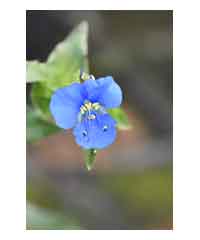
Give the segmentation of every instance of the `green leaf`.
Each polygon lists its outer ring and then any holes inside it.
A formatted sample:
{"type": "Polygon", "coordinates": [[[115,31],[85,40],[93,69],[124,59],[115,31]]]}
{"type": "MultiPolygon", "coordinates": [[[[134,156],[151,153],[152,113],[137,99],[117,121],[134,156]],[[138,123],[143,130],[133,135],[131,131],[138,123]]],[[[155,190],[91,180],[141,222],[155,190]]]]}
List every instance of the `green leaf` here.
{"type": "Polygon", "coordinates": [[[88,34],[88,22],[82,22],[78,27],[74,29],[68,37],[62,42],[57,44],[49,56],[46,63],[40,63],[36,61],[32,61],[27,63],[27,82],[34,82],[32,89],[32,101],[34,106],[39,109],[41,113],[45,119],[50,119],[49,104],[52,93],[59,88],[67,86],[75,82],[80,82],[80,70],[81,70],[87,73],[88,71],[88,58],[87,60],[88,50],[87,42],[88,34]]]}
{"type": "Polygon", "coordinates": [[[88,171],[89,171],[91,170],[95,160],[96,156],[96,151],[97,153],[96,149],[88,149],[90,150],[86,150],[85,164],[88,171]]]}
{"type": "Polygon", "coordinates": [[[32,142],[39,140],[42,138],[59,131],[59,128],[56,127],[55,124],[48,122],[42,119],[38,111],[34,109],[30,108],[27,108],[26,117],[26,123],[27,127],[26,131],[27,137],[27,142],[31,143],[32,142]]]}
{"type": "Polygon", "coordinates": [[[131,128],[132,127],[129,122],[128,117],[124,110],[121,108],[112,108],[114,109],[109,109],[108,111],[111,116],[117,121],[117,127],[122,130],[127,130],[131,128]]]}
{"type": "Polygon", "coordinates": [[[27,83],[31,83],[43,81],[48,80],[48,73],[47,69],[46,64],[40,62],[36,60],[32,61],[28,61],[26,64],[26,81],[27,83]]]}

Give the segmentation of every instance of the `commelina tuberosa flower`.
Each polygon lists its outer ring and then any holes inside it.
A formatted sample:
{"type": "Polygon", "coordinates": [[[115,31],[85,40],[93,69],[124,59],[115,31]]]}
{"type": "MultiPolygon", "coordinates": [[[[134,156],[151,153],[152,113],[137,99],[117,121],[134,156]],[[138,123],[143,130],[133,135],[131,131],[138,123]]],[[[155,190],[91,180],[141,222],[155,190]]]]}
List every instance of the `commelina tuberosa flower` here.
{"type": "Polygon", "coordinates": [[[107,109],[119,107],[122,101],[122,93],[121,89],[111,76],[103,77],[94,80],[92,77],[82,83],[74,83],[69,86],[56,90],[54,94],[52,95],[50,103],[50,110],[54,118],[56,123],[60,128],[67,129],[72,128],[75,139],[77,144],[86,149],[101,149],[106,147],[113,143],[116,137],[116,121],[111,117],[107,111],[107,109]]]}

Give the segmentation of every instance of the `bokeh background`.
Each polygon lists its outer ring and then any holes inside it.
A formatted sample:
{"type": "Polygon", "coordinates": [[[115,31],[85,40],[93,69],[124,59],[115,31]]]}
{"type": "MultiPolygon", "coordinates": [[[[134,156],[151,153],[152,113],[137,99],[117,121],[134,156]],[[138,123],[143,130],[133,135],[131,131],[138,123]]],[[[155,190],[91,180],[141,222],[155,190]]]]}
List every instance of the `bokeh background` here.
{"type": "MultiPolygon", "coordinates": [[[[91,73],[97,77],[112,75],[122,88],[124,95],[124,108],[129,116],[129,120],[133,127],[129,130],[119,131],[116,142],[110,147],[99,152],[93,170],[89,173],[84,166],[82,150],[75,144],[74,139],[70,131],[56,134],[41,140],[33,144],[27,144],[27,229],[173,229],[173,203],[172,199],[173,189],[172,170],[173,152],[172,146],[173,128],[172,115],[173,89],[173,11],[163,11],[36,11],[28,10],[27,15],[27,33],[26,56],[27,60],[37,59],[44,62],[56,43],[61,41],[69,34],[71,30],[83,20],[87,20],[89,24],[89,60],[91,73]]],[[[27,84],[27,104],[30,100],[31,85],[27,84]]]]}

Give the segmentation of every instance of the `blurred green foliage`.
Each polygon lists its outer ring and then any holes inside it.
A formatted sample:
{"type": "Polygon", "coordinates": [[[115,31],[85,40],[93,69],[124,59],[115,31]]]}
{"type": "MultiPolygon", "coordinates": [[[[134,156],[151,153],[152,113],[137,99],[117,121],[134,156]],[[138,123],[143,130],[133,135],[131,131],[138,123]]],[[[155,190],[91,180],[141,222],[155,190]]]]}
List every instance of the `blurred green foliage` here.
{"type": "Polygon", "coordinates": [[[141,226],[140,221],[142,222],[144,226],[146,225],[154,227],[153,224],[157,227],[162,224],[172,223],[172,205],[173,197],[172,184],[173,186],[172,177],[172,171],[171,166],[160,168],[152,169],[146,169],[143,173],[139,172],[138,174],[132,172],[124,174],[120,174],[106,175],[102,178],[99,179],[105,189],[113,194],[114,198],[117,199],[130,219],[134,219],[138,217],[137,221],[139,226],[141,226]]]}
{"type": "Polygon", "coordinates": [[[63,210],[64,208],[63,203],[59,197],[55,193],[55,189],[50,185],[48,181],[44,179],[41,179],[37,182],[29,182],[26,195],[27,201],[27,210],[26,208],[27,216],[26,222],[27,226],[26,229],[40,229],[45,230],[58,229],[81,229],[81,226],[79,222],[77,217],[69,211],[64,213],[63,210]]]}
{"type": "Polygon", "coordinates": [[[55,194],[55,190],[50,185],[48,181],[47,181],[43,178],[42,180],[33,182],[29,182],[27,186],[26,198],[29,202],[33,202],[42,208],[54,209],[58,210],[62,210],[63,205],[62,203],[55,194]]]}
{"type": "Polygon", "coordinates": [[[26,122],[27,126],[26,133],[27,142],[30,143],[39,140],[44,137],[57,132],[60,130],[52,121],[52,123],[44,120],[41,117],[39,112],[35,109],[28,107],[27,106],[26,115],[27,119],[26,122]]]}
{"type": "Polygon", "coordinates": [[[77,230],[81,230],[80,225],[78,221],[70,216],[70,217],[65,216],[67,215],[63,215],[59,212],[58,212],[51,210],[42,208],[37,206],[30,203],[27,203],[27,207],[26,212],[27,212],[26,221],[26,226],[27,230],[77,230]]]}

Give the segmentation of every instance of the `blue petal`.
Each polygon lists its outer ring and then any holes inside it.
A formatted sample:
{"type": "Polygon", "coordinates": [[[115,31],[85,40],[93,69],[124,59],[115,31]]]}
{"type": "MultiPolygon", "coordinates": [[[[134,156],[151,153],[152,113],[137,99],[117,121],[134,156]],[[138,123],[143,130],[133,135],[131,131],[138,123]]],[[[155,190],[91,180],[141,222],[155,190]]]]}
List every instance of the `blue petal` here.
{"type": "Polygon", "coordinates": [[[71,85],[70,86],[59,89],[52,95],[50,103],[50,110],[58,126],[65,129],[72,128],[76,123],[79,111],[80,111],[80,107],[83,103],[85,97],[84,94],[83,86],[79,83],[75,83],[71,85]]]}
{"type": "Polygon", "coordinates": [[[88,96],[88,100],[92,101],[93,102],[98,102],[106,108],[113,108],[117,107],[121,104],[122,100],[122,93],[121,89],[117,83],[115,82],[111,76],[108,76],[104,78],[100,78],[96,80],[93,80],[91,79],[84,82],[84,86],[88,96]]]}
{"type": "Polygon", "coordinates": [[[83,85],[85,89],[85,91],[87,95],[87,99],[91,101],[91,102],[95,102],[95,101],[98,97],[100,93],[100,89],[101,90],[99,85],[96,80],[90,79],[89,80],[85,80],[83,84],[83,85]]]}
{"type": "Polygon", "coordinates": [[[104,148],[108,146],[113,143],[116,137],[116,123],[114,119],[108,114],[103,114],[99,115],[96,115],[96,119],[92,120],[89,120],[86,118],[80,123],[77,124],[73,130],[73,133],[75,137],[77,144],[81,146],[86,149],[92,149],[90,148],[100,149],[104,148]]]}

